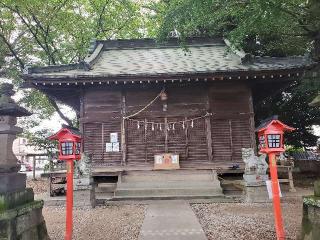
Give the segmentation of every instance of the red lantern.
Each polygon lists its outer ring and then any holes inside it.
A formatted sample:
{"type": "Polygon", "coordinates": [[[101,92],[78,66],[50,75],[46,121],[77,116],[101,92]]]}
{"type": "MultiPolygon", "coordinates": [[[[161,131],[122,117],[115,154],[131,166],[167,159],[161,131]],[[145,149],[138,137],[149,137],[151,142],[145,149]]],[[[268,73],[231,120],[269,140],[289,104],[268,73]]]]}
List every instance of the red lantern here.
{"type": "Polygon", "coordinates": [[[81,160],[81,133],[77,129],[69,127],[64,127],[59,131],[55,134],[49,137],[50,140],[57,140],[59,143],[59,159],[67,161],[67,181],[66,214],[66,227],[65,240],[72,240],[73,219],[72,215],[73,205],[73,160],[81,160]]]}
{"type": "Polygon", "coordinates": [[[73,128],[65,127],[60,130],[55,134],[49,137],[50,140],[58,140],[59,144],[59,159],[62,160],[67,160],[71,159],[76,160],[80,160],[81,158],[81,133],[75,129],[73,128]]]}
{"type": "Polygon", "coordinates": [[[283,135],[285,131],[291,131],[295,130],[295,129],[286,125],[274,117],[271,119],[267,120],[259,126],[256,130],[258,132],[259,144],[259,152],[262,153],[272,153],[270,152],[276,153],[285,152],[283,140],[283,135]]]}
{"type": "Polygon", "coordinates": [[[290,127],[279,121],[277,115],[271,118],[264,121],[256,130],[258,132],[259,144],[259,149],[260,153],[267,153],[269,158],[269,164],[271,179],[272,194],[274,213],[275,225],[277,237],[277,240],[285,240],[285,233],[283,224],[281,208],[280,203],[280,197],[279,184],[277,172],[276,158],[276,154],[285,151],[284,146],[283,139],[283,135],[285,131],[293,131],[295,128],[290,127]]]}

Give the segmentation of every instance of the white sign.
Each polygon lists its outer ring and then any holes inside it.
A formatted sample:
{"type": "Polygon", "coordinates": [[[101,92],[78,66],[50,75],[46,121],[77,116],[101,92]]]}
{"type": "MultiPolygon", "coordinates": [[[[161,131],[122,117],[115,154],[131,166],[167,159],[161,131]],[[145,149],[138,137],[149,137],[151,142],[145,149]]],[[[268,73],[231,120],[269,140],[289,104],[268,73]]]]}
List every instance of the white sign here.
{"type": "Polygon", "coordinates": [[[161,155],[157,155],[156,154],[155,159],[156,164],[162,164],[162,156],[161,155]]]}
{"type": "Polygon", "coordinates": [[[172,164],[178,164],[178,155],[173,155],[171,156],[172,162],[172,164]]]}
{"type": "Polygon", "coordinates": [[[110,142],[113,143],[117,143],[118,141],[118,133],[110,133],[110,142]]]}
{"type": "Polygon", "coordinates": [[[112,151],[115,152],[119,152],[120,150],[120,144],[117,142],[113,143],[112,144],[112,151]]]}
{"type": "Polygon", "coordinates": [[[106,143],[106,152],[112,152],[112,148],[113,149],[112,143],[106,143]]]}
{"type": "MultiPolygon", "coordinates": [[[[268,193],[269,199],[273,199],[272,188],[272,184],[270,180],[267,180],[266,183],[268,193]]],[[[282,195],[279,182],[278,183],[279,193],[280,197],[282,197],[282,195]]]]}

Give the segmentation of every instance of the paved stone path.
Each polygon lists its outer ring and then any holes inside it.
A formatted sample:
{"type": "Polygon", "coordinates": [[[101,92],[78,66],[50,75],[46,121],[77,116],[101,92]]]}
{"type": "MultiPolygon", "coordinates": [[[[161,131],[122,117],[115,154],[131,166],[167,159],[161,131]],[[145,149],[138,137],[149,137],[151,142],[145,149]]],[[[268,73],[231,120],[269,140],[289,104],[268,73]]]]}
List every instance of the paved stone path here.
{"type": "Polygon", "coordinates": [[[153,202],[148,206],[146,215],[140,233],[139,240],[165,240],[207,240],[204,232],[200,225],[199,221],[192,210],[190,206],[186,201],[178,200],[169,200],[165,201],[157,201],[153,202]]]}

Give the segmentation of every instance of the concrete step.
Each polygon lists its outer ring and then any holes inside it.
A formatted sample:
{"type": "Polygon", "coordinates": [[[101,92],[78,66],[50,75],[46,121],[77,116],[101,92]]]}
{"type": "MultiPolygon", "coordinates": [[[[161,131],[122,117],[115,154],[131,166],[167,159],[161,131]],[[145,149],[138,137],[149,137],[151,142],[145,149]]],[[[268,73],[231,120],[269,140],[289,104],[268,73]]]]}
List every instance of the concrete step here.
{"type": "Polygon", "coordinates": [[[209,195],[216,196],[223,196],[221,188],[196,188],[192,187],[188,188],[184,187],[185,188],[170,187],[172,188],[152,188],[154,189],[148,188],[129,188],[125,189],[123,188],[121,189],[117,188],[115,192],[115,196],[164,196],[168,195],[173,196],[183,196],[187,195],[196,196],[211,196],[209,195]]]}
{"type": "Polygon", "coordinates": [[[126,174],[122,175],[121,180],[121,182],[151,182],[172,181],[210,181],[214,180],[214,176],[211,170],[199,170],[195,171],[189,170],[161,170],[157,171],[133,171],[129,172],[126,174]]]}

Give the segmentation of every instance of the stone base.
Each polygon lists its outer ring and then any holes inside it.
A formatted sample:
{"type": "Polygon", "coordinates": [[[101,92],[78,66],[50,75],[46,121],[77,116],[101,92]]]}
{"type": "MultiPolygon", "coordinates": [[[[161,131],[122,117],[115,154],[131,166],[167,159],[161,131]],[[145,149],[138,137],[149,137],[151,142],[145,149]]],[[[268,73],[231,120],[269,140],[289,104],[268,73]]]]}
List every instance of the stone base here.
{"type": "Polygon", "coordinates": [[[272,201],[270,200],[268,195],[267,188],[265,185],[261,185],[259,186],[246,186],[245,189],[245,196],[244,201],[248,203],[263,202],[268,202],[272,201]]]}
{"type": "Polygon", "coordinates": [[[33,201],[20,206],[15,208],[3,211],[0,212],[0,239],[3,240],[49,240],[45,223],[42,213],[43,201],[33,201]]]}
{"type": "Polygon", "coordinates": [[[74,191],[74,197],[73,195],[74,201],[74,206],[77,207],[90,207],[94,208],[96,206],[96,202],[94,190],[92,189],[88,189],[84,190],[78,190],[74,191]]]}
{"type": "Polygon", "coordinates": [[[90,207],[94,208],[96,204],[95,201],[95,193],[94,189],[92,185],[92,179],[89,177],[84,177],[82,178],[74,178],[74,206],[77,207],[90,207]]]}
{"type": "Polygon", "coordinates": [[[319,240],[320,238],[320,197],[310,196],[303,198],[303,212],[302,227],[301,236],[297,239],[306,240],[319,240]]]}
{"type": "Polygon", "coordinates": [[[265,182],[269,179],[268,176],[268,175],[251,174],[244,174],[243,177],[245,181],[245,185],[248,186],[261,186],[265,185],[265,182]]]}
{"type": "Polygon", "coordinates": [[[23,191],[26,187],[26,174],[16,173],[0,173],[0,193],[2,193],[18,191],[22,190],[23,191]]]}
{"type": "Polygon", "coordinates": [[[0,212],[3,211],[15,208],[18,206],[23,205],[27,203],[32,202],[34,201],[34,197],[33,190],[30,188],[26,189],[22,190],[24,191],[9,192],[5,193],[0,193],[0,212]]]}

